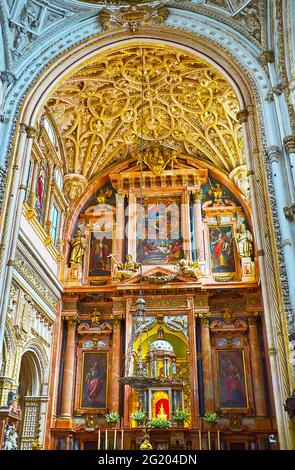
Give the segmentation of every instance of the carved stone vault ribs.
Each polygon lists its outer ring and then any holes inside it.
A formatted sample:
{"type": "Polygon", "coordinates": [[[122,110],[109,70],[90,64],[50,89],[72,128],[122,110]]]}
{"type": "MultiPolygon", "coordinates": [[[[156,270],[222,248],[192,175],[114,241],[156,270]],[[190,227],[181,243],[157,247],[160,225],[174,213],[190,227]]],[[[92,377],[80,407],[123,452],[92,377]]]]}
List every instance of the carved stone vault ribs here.
{"type": "Polygon", "coordinates": [[[179,150],[210,162],[228,174],[237,167],[245,163],[241,127],[236,117],[239,110],[238,101],[230,85],[217,70],[202,60],[175,49],[162,47],[135,46],[114,51],[96,59],[78,71],[58,88],[50,99],[48,105],[60,131],[65,151],[68,168],[67,173],[82,174],[88,180],[114,162],[123,159],[134,150],[138,148],[142,131],[145,147],[155,142],[170,148],[179,150]]]}

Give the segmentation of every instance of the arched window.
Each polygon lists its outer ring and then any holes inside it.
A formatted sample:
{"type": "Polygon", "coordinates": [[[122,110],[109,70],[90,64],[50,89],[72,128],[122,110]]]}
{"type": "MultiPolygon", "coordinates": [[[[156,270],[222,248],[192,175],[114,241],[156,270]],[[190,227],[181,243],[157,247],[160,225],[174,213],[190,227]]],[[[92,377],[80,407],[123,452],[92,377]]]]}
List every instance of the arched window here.
{"type": "Polygon", "coordinates": [[[45,210],[47,193],[48,185],[48,165],[46,161],[41,161],[40,165],[39,165],[35,191],[36,197],[36,203],[35,208],[37,215],[37,219],[42,225],[44,222],[45,210]]]}
{"type": "Polygon", "coordinates": [[[62,190],[63,185],[63,181],[61,172],[57,167],[55,170],[55,177],[56,183],[59,189],[62,190]]]}
{"type": "Polygon", "coordinates": [[[46,131],[49,138],[53,145],[56,143],[56,139],[55,134],[53,127],[46,117],[44,120],[44,127],[46,131]]]}

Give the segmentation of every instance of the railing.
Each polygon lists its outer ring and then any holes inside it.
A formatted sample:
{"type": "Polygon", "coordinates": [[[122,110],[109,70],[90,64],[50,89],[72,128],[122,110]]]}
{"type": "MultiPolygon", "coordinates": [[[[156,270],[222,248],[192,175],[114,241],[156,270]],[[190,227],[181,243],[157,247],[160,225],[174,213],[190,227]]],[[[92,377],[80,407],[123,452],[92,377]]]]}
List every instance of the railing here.
{"type": "MultiPolygon", "coordinates": [[[[102,428],[97,430],[97,450],[128,450],[133,447],[130,443],[138,444],[138,440],[141,436],[143,437],[142,429],[137,428],[131,429],[110,429],[102,428]]],[[[174,429],[178,436],[183,432],[183,437],[182,444],[187,445],[187,450],[221,450],[221,434],[219,430],[197,430],[186,428],[182,429],[174,429]]],[[[172,430],[162,429],[149,429],[150,440],[152,444],[156,444],[158,440],[163,442],[163,436],[167,437],[167,443],[169,448],[177,446],[175,442],[176,437],[172,430]]]]}

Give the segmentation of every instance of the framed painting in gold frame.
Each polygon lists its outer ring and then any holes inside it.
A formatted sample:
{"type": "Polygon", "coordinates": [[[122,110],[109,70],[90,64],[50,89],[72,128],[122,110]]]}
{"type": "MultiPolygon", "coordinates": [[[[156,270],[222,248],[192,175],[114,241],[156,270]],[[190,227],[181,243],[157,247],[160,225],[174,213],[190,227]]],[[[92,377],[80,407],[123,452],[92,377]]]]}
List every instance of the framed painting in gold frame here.
{"type": "Polygon", "coordinates": [[[248,391],[246,373],[244,351],[240,349],[234,350],[216,350],[217,356],[218,387],[219,401],[219,407],[222,409],[238,409],[243,410],[249,407],[248,391]]]}
{"type": "Polygon", "coordinates": [[[106,410],[107,406],[108,375],[108,355],[107,351],[83,351],[81,363],[82,369],[81,374],[80,397],[79,409],[85,411],[89,410],[94,411],[106,410]]]}
{"type": "Polygon", "coordinates": [[[108,278],[111,274],[112,267],[111,265],[112,259],[109,255],[112,253],[113,243],[113,231],[110,230],[105,232],[99,231],[91,231],[89,234],[89,244],[88,277],[93,279],[100,278],[108,278]]]}

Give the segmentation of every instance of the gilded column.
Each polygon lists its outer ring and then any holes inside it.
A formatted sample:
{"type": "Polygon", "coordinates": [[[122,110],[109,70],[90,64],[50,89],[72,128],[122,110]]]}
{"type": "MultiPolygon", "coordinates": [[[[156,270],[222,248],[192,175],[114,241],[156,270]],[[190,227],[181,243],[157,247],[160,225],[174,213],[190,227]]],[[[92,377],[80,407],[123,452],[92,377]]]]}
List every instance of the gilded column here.
{"type": "Polygon", "coordinates": [[[121,319],[117,317],[114,317],[113,322],[112,352],[111,377],[110,383],[111,385],[110,393],[111,397],[110,403],[113,411],[119,412],[119,396],[120,386],[119,382],[120,374],[121,347],[121,319]]]}
{"type": "Polygon", "coordinates": [[[196,244],[197,260],[204,260],[203,234],[203,226],[201,208],[202,194],[202,190],[200,187],[199,189],[192,191],[193,202],[194,226],[194,233],[196,244]]]}
{"type": "Polygon", "coordinates": [[[66,319],[68,324],[66,347],[65,359],[63,377],[62,395],[61,408],[61,416],[64,417],[70,418],[72,414],[73,388],[74,377],[75,355],[76,341],[75,343],[76,333],[76,326],[78,321],[76,316],[69,316],[64,318],[66,319]]]}
{"type": "Polygon", "coordinates": [[[257,322],[255,317],[252,316],[248,318],[249,332],[249,342],[251,358],[252,376],[254,392],[256,413],[257,416],[267,416],[267,413],[265,399],[264,385],[261,356],[259,345],[259,341],[257,327],[257,322]]]}
{"type": "Polygon", "coordinates": [[[201,323],[201,342],[203,373],[203,386],[204,398],[205,412],[211,411],[215,409],[214,399],[213,380],[212,356],[211,351],[210,331],[209,326],[209,317],[205,314],[199,314],[200,319],[201,323]]]}

